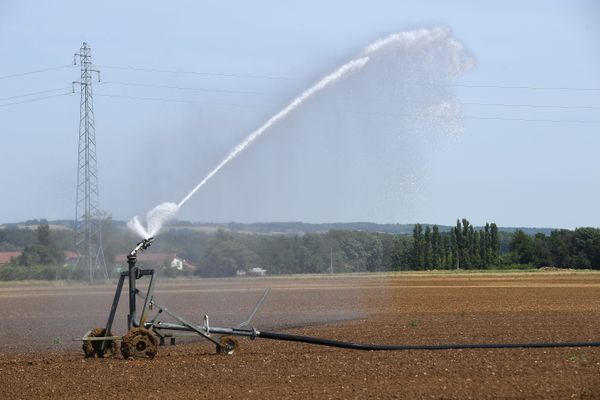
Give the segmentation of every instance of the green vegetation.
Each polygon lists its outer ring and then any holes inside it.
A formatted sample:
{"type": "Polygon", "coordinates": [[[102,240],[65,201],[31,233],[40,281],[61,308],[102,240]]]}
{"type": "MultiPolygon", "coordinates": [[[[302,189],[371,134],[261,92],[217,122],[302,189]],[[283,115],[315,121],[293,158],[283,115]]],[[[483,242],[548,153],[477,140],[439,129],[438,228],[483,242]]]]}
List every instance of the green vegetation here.
{"type": "Polygon", "coordinates": [[[578,228],[573,231],[567,230],[555,230],[548,236],[539,233],[534,236],[529,236],[521,231],[516,231],[510,243],[509,248],[510,252],[504,256],[504,262],[509,263],[530,265],[537,267],[550,266],[562,268],[595,269],[600,269],[600,230],[593,228],[578,228]]]}
{"type": "Polygon", "coordinates": [[[417,270],[462,268],[467,269],[485,269],[498,264],[498,259],[500,252],[500,240],[496,224],[486,224],[483,230],[477,230],[464,218],[462,222],[458,220],[456,226],[447,233],[440,233],[438,225],[426,226],[424,233],[421,224],[416,224],[413,231],[412,257],[410,265],[417,270]]]}
{"type": "MultiPolygon", "coordinates": [[[[158,268],[160,275],[172,277],[195,274],[203,277],[232,276],[240,271],[248,272],[255,268],[267,269],[269,275],[281,274],[374,272],[381,271],[448,271],[480,270],[491,272],[529,270],[547,266],[565,268],[600,269],[600,230],[592,228],[580,228],[573,230],[557,230],[546,233],[535,230],[500,231],[495,223],[487,223],[482,227],[475,227],[466,219],[461,219],[452,227],[440,227],[436,225],[412,225],[412,234],[403,234],[355,230],[341,230],[288,234],[272,234],[245,233],[222,229],[212,230],[198,230],[192,224],[165,231],[146,254],[163,253],[152,262],[146,260],[143,265],[158,268]],[[170,267],[170,260],[174,255],[185,260],[188,267],[181,271],[170,267]]],[[[34,221],[29,224],[34,229],[11,226],[0,229],[0,251],[20,251],[21,255],[0,268],[0,280],[51,279],[85,279],[87,273],[65,262],[65,251],[73,251],[73,234],[71,229],[51,229],[47,221],[34,221]]],[[[111,274],[126,267],[124,256],[137,241],[135,236],[122,227],[122,223],[107,218],[103,231],[106,257],[111,274]]],[[[297,223],[288,223],[288,227],[298,227],[297,223]]],[[[357,224],[363,227],[369,224],[357,224]]]]}
{"type": "MultiPolygon", "coordinates": [[[[0,269],[0,280],[13,280],[36,279],[41,280],[56,279],[62,272],[60,266],[66,258],[64,252],[59,249],[53,241],[47,221],[42,221],[38,226],[35,232],[35,242],[25,246],[22,250],[20,255],[12,260],[10,264],[0,269]]],[[[25,236],[18,232],[15,242],[19,243],[25,236]]],[[[2,242],[4,248],[12,246],[17,247],[16,243],[8,243],[2,242]]]]}

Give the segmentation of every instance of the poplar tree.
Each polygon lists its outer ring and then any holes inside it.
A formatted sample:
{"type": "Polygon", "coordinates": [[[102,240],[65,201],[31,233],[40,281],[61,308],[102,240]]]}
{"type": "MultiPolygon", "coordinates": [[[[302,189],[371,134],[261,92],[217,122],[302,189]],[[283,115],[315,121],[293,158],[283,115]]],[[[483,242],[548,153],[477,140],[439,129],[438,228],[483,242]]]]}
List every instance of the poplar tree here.
{"type": "Polygon", "coordinates": [[[487,221],[484,228],[483,237],[483,253],[482,257],[484,266],[487,268],[490,266],[491,262],[491,250],[490,229],[490,225],[487,221]]]}
{"type": "Polygon", "coordinates": [[[490,223],[490,244],[491,248],[490,250],[491,258],[490,262],[495,265],[498,259],[500,252],[500,241],[498,233],[498,229],[495,223],[490,223]]]}
{"type": "Polygon", "coordinates": [[[461,267],[462,259],[462,251],[463,241],[462,228],[461,223],[459,219],[457,219],[457,224],[453,231],[453,238],[454,246],[453,244],[454,254],[454,263],[457,270],[461,267]]]}
{"type": "Polygon", "coordinates": [[[427,225],[425,230],[424,237],[424,249],[423,249],[425,265],[424,264],[425,269],[431,269],[432,265],[432,240],[431,229],[429,225],[427,225]]]}
{"type": "Polygon", "coordinates": [[[446,235],[443,236],[444,251],[444,268],[449,269],[454,268],[453,247],[452,242],[453,244],[453,234],[451,230],[450,234],[446,235]]]}
{"type": "Polygon", "coordinates": [[[462,220],[463,229],[462,234],[462,240],[460,244],[460,261],[462,266],[467,269],[470,268],[471,262],[470,257],[470,253],[472,241],[472,238],[470,234],[470,225],[469,221],[464,217],[462,220]]]}
{"type": "Polygon", "coordinates": [[[423,259],[423,244],[424,238],[423,240],[422,226],[419,224],[415,224],[413,231],[413,251],[412,260],[413,268],[418,269],[418,270],[423,269],[424,262],[423,259]]]}
{"type": "Polygon", "coordinates": [[[438,225],[434,225],[432,229],[431,243],[432,245],[432,264],[433,268],[442,268],[442,262],[443,254],[441,250],[442,245],[441,240],[439,229],[438,225]]]}

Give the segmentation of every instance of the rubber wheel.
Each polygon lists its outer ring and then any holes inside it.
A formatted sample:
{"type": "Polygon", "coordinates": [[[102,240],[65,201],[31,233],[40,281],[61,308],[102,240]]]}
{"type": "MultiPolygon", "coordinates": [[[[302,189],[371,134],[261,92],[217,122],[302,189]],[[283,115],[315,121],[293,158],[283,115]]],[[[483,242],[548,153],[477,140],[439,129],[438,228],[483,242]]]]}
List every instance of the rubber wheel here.
{"type": "Polygon", "coordinates": [[[216,345],[216,350],[218,354],[225,355],[232,355],[239,350],[239,344],[237,340],[231,337],[224,336],[219,339],[220,344],[216,345]]]}
{"type": "MultiPolygon", "coordinates": [[[[114,356],[118,350],[116,341],[112,340],[101,341],[93,340],[84,340],[82,347],[86,358],[90,358],[94,357],[103,358],[114,356]],[[105,343],[103,350],[102,348],[103,343],[105,343]]],[[[105,335],[106,329],[104,328],[94,328],[88,333],[87,337],[97,337],[112,336],[110,330],[107,335],[105,335]]]]}
{"type": "Polygon", "coordinates": [[[150,331],[143,328],[132,328],[123,338],[121,344],[121,353],[125,359],[132,358],[147,358],[152,359],[156,355],[158,346],[156,337],[150,331]]]}

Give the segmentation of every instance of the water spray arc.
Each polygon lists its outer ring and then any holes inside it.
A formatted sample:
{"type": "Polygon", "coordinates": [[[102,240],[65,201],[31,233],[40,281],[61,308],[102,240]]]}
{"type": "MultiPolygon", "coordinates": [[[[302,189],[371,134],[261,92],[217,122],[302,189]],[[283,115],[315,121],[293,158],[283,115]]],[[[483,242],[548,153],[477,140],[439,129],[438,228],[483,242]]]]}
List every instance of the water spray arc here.
{"type": "Polygon", "coordinates": [[[232,152],[197,185],[178,205],[179,208],[184,204],[210,179],[223,167],[240,153],[257,138],[279,121],[283,119],[291,112],[312,96],[347,75],[365,66],[369,60],[369,57],[361,57],[345,64],[332,73],[323,78],[316,84],[304,92],[296,98],[287,106],[272,117],[263,125],[248,136],[243,142],[236,146],[232,152]]]}
{"type": "Polygon", "coordinates": [[[140,235],[142,238],[153,237],[158,233],[164,222],[174,218],[180,208],[203,186],[218,172],[227,164],[235,158],[259,137],[278,122],[282,120],[306,101],[319,92],[346,76],[362,68],[369,62],[369,56],[363,56],[348,62],[326,76],[293,100],[285,107],[248,136],[239,144],[196,186],[178,203],[163,203],[148,212],[146,217],[147,227],[144,227],[136,215],[128,224],[129,228],[140,235]]]}
{"type": "Polygon", "coordinates": [[[453,53],[447,57],[449,75],[455,75],[468,69],[473,65],[473,60],[462,55],[463,45],[454,39],[448,29],[439,27],[428,28],[396,33],[378,39],[366,46],[360,54],[320,80],[315,84],[303,92],[240,143],[213,169],[178,203],[163,203],[146,213],[146,228],[136,215],[127,225],[143,239],[158,234],[163,223],[175,217],[181,207],[218,172],[241,153],[260,136],[297,109],[308,100],[323,90],[334,85],[342,79],[364,68],[376,59],[380,59],[386,54],[390,54],[400,59],[408,54],[423,54],[423,49],[431,48],[435,49],[444,48],[453,53]]]}
{"type": "Polygon", "coordinates": [[[104,279],[108,279],[108,274],[104,256],[101,232],[98,183],[98,177],[92,89],[93,73],[96,73],[100,81],[100,71],[93,67],[90,47],[84,42],[79,52],[74,54],[74,64],[77,65],[78,59],[81,69],[81,76],[79,81],[73,82],[73,92],[77,84],[80,89],[80,112],[77,185],[76,193],[75,244],[79,254],[78,266],[86,267],[89,271],[89,280],[94,281],[94,275],[100,273],[104,279]]]}

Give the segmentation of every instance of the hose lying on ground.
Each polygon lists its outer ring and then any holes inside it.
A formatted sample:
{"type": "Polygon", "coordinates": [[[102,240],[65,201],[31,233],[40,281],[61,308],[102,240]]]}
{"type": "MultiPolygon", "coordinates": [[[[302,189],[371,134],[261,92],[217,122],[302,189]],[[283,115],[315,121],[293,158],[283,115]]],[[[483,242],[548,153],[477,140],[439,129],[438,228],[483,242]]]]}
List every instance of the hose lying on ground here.
{"type": "Polygon", "coordinates": [[[256,337],[267,339],[298,342],[335,347],[358,350],[373,351],[398,350],[440,350],[463,349],[493,349],[516,348],[552,348],[575,347],[600,347],[600,342],[550,342],[528,343],[493,343],[471,344],[453,344],[431,345],[399,345],[367,344],[357,343],[321,338],[264,331],[256,332],[256,337]]]}

